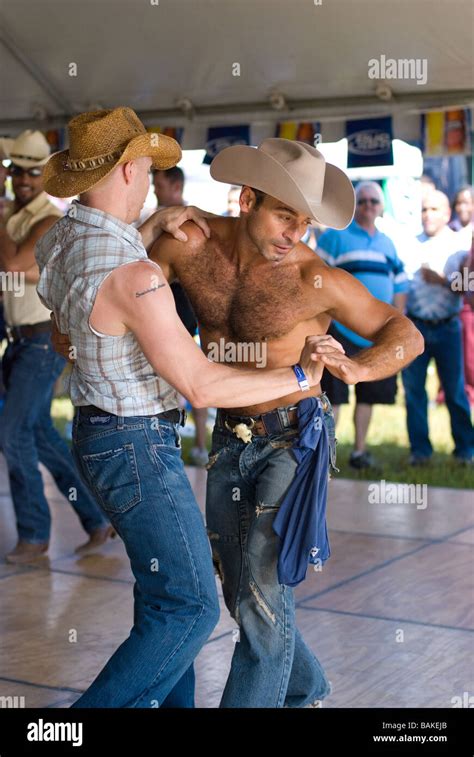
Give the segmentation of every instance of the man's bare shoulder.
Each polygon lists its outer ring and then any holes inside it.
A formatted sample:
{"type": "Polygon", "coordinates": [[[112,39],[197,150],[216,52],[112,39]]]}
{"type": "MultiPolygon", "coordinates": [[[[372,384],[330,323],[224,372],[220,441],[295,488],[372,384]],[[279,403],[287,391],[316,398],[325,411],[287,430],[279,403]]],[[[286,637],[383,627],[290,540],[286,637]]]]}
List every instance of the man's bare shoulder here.
{"type": "Polygon", "coordinates": [[[113,270],[109,275],[104,283],[110,282],[113,287],[120,287],[124,285],[138,285],[150,280],[158,282],[164,283],[165,279],[162,271],[159,265],[153,261],[144,259],[129,262],[121,265],[113,270]]]}
{"type": "Polygon", "coordinates": [[[215,217],[206,219],[211,231],[211,238],[207,238],[199,226],[192,221],[187,221],[181,226],[181,230],[187,235],[187,241],[181,241],[176,239],[169,233],[163,233],[153,245],[150,252],[150,258],[158,262],[163,261],[171,262],[177,258],[189,257],[204,252],[207,248],[210,242],[214,242],[227,237],[232,233],[233,223],[236,219],[230,218],[215,217]]]}
{"type": "Polygon", "coordinates": [[[298,246],[298,252],[302,277],[305,283],[311,283],[316,275],[326,275],[331,276],[335,269],[328,266],[324,260],[313,250],[305,244],[300,242],[298,246]]]}
{"type": "Polygon", "coordinates": [[[339,298],[340,294],[345,291],[350,283],[354,278],[341,269],[329,266],[318,254],[309,248],[307,248],[310,254],[303,257],[301,264],[301,274],[305,286],[317,291],[322,295],[327,295],[329,301],[339,298]]]}
{"type": "Polygon", "coordinates": [[[210,238],[207,238],[202,231],[193,221],[189,221],[184,224],[182,229],[188,237],[188,242],[181,242],[182,247],[193,252],[202,252],[210,245],[217,243],[224,242],[235,233],[238,219],[229,217],[221,217],[218,216],[206,219],[210,229],[210,238]]]}

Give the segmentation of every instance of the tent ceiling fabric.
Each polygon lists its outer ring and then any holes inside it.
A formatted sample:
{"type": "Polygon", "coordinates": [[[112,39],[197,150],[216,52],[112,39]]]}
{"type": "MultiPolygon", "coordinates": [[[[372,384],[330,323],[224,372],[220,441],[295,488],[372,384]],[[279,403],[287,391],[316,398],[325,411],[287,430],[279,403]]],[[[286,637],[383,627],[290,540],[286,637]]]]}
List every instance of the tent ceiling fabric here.
{"type": "Polygon", "coordinates": [[[188,98],[195,107],[195,121],[212,125],[231,122],[288,120],[296,117],[333,118],[473,104],[473,5],[471,0],[350,0],[323,0],[320,6],[312,0],[157,0],[113,0],[4,0],[0,5],[0,133],[13,134],[31,125],[44,129],[64,124],[74,113],[97,107],[112,107],[126,103],[157,124],[184,125],[187,119],[177,107],[179,98],[188,98]],[[368,60],[382,56],[397,59],[426,59],[428,78],[424,86],[411,79],[387,81],[394,93],[394,100],[386,104],[375,96],[376,81],[368,77],[368,60]],[[279,114],[268,104],[271,90],[281,91],[295,110],[279,114]],[[77,76],[69,76],[70,64],[77,64],[77,76]],[[240,64],[240,77],[232,74],[234,63],[240,64]]]}

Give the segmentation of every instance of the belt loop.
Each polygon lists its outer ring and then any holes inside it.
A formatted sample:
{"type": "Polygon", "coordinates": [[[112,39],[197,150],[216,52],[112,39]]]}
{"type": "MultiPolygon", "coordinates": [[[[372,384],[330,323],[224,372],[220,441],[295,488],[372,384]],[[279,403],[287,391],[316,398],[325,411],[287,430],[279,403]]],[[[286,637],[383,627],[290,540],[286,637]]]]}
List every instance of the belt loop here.
{"type": "Polygon", "coordinates": [[[125,427],[125,417],[123,416],[117,416],[117,430],[123,430],[125,427]]]}

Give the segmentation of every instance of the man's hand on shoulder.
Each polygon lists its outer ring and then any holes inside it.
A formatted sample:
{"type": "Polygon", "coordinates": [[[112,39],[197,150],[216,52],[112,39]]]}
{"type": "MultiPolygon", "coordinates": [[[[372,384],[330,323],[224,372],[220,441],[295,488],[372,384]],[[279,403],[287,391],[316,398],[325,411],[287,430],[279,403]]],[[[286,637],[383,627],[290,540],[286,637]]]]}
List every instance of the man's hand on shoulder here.
{"type": "Polygon", "coordinates": [[[161,229],[172,236],[179,241],[186,242],[188,241],[189,226],[195,225],[200,228],[206,237],[210,238],[210,229],[206,219],[214,217],[214,214],[202,210],[194,206],[175,206],[157,210],[155,214],[161,229]],[[185,224],[187,232],[183,227],[185,224]],[[193,222],[191,224],[186,222],[193,222]]]}
{"type": "Polygon", "coordinates": [[[142,236],[143,245],[148,252],[154,242],[165,232],[169,234],[179,241],[185,242],[188,241],[188,233],[182,228],[187,222],[191,221],[199,228],[206,237],[210,237],[210,229],[206,219],[214,217],[216,215],[192,206],[171,206],[166,208],[161,208],[154,212],[138,229],[142,236]]]}
{"type": "Polygon", "coordinates": [[[149,258],[160,266],[168,281],[171,282],[176,278],[175,267],[176,261],[183,256],[196,253],[203,249],[209,237],[204,232],[194,221],[186,221],[183,225],[181,229],[187,239],[182,241],[174,237],[169,233],[165,233],[156,240],[149,252],[149,258]]]}

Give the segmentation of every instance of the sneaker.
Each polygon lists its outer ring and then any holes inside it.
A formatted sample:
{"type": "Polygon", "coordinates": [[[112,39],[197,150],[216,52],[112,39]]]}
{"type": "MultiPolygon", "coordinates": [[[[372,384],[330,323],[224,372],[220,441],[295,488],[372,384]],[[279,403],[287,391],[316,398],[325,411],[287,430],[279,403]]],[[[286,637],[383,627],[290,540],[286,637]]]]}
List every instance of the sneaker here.
{"type": "Polygon", "coordinates": [[[33,562],[45,556],[49,546],[49,542],[39,543],[33,543],[21,540],[19,540],[15,548],[5,556],[5,562],[12,564],[24,564],[33,562]]]}
{"type": "Polygon", "coordinates": [[[193,447],[190,452],[190,457],[193,464],[200,467],[205,467],[209,461],[209,457],[208,453],[206,449],[201,449],[197,447],[193,447]]]}
{"type": "Polygon", "coordinates": [[[110,538],[114,538],[118,535],[111,525],[95,529],[90,532],[88,541],[75,549],[75,553],[79,555],[85,555],[95,551],[101,546],[110,538]]]}
{"type": "Polygon", "coordinates": [[[376,467],[375,461],[371,454],[368,451],[360,452],[353,451],[350,456],[349,461],[349,465],[354,468],[359,470],[376,467]]]}
{"type": "Polygon", "coordinates": [[[422,456],[411,454],[408,461],[408,465],[414,467],[425,467],[431,464],[431,457],[422,456]]]}

